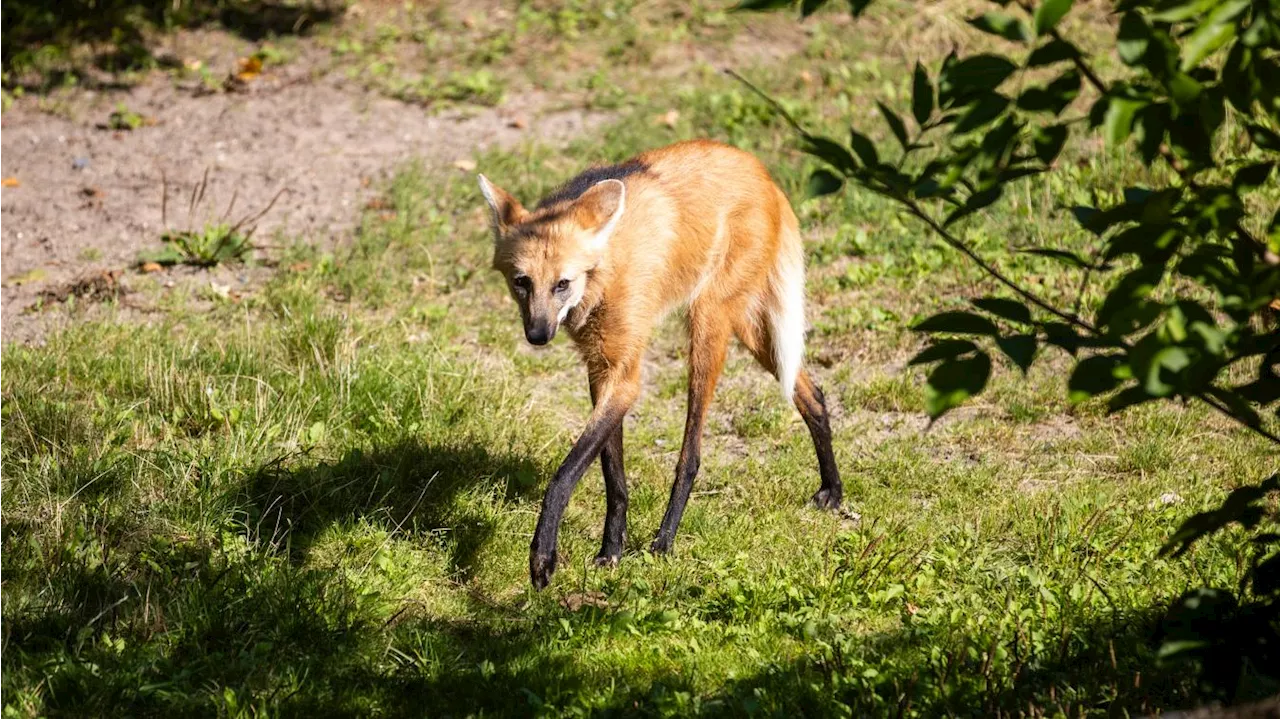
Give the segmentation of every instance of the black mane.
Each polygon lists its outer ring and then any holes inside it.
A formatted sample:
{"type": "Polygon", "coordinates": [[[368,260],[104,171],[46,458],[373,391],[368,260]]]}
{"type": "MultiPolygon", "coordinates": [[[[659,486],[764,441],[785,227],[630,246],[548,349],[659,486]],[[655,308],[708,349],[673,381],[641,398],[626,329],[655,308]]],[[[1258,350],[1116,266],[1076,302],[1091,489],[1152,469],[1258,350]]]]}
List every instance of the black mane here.
{"type": "Polygon", "coordinates": [[[602,181],[612,179],[621,180],[631,175],[646,172],[649,168],[648,164],[635,160],[631,160],[620,164],[590,168],[565,183],[544,198],[538,203],[537,207],[541,208],[562,202],[575,200],[593,186],[602,181]]]}

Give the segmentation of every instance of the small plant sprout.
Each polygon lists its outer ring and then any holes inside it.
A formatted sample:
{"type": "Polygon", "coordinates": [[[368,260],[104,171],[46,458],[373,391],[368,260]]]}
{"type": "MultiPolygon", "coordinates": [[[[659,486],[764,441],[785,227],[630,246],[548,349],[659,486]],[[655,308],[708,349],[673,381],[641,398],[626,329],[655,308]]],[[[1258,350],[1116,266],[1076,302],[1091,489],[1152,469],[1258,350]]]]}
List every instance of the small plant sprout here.
{"type": "Polygon", "coordinates": [[[201,180],[194,186],[189,197],[186,228],[179,230],[168,229],[167,213],[168,185],[167,178],[163,178],[162,205],[162,222],[165,228],[160,237],[164,247],[140,253],[137,264],[154,263],[168,266],[182,264],[198,267],[212,267],[225,263],[246,261],[255,248],[252,241],[258,222],[274,205],[287,188],[282,188],[261,210],[248,213],[236,220],[231,219],[239,193],[235,191],[225,211],[217,219],[205,221],[198,228],[194,220],[198,209],[206,199],[209,182],[209,173],[207,168],[201,180]]]}

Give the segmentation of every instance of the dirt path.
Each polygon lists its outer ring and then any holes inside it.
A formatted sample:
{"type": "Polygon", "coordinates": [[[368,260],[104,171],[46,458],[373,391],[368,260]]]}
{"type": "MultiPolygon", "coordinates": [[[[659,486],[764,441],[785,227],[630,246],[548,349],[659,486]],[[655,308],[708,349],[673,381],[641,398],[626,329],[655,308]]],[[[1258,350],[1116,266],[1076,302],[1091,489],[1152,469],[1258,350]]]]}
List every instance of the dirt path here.
{"type": "MultiPolygon", "coordinates": [[[[209,179],[203,213],[197,213],[195,226],[222,214],[235,195],[234,218],[265,207],[282,188],[286,191],[260,222],[256,239],[270,238],[276,231],[323,245],[338,242],[349,233],[378,180],[409,159],[420,158],[430,164],[447,165],[491,144],[507,145],[529,137],[566,139],[603,120],[603,115],[572,111],[543,112],[547,98],[534,94],[512,96],[500,107],[441,114],[378,96],[344,82],[338,73],[312,79],[303,61],[257,78],[242,91],[199,95],[158,74],[131,90],[108,93],[79,92],[56,115],[46,111],[38,97],[20,98],[2,118],[3,176],[21,183],[2,191],[2,342],[35,342],[66,313],[28,310],[43,293],[102,271],[123,269],[134,263],[140,250],[158,248],[165,214],[170,229],[186,229],[188,197],[207,169],[209,179]],[[147,124],[130,132],[101,128],[119,102],[146,118],[147,124]],[[167,213],[162,213],[162,187],[169,187],[167,213]]],[[[129,283],[131,269],[120,280],[129,283]]]]}

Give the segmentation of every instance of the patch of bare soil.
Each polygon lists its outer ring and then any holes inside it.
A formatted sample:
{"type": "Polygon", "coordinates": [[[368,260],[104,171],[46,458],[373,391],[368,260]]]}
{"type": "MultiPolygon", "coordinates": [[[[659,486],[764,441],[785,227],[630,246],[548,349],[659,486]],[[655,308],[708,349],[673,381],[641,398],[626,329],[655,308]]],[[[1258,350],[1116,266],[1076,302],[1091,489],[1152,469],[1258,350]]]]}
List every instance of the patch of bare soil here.
{"type": "MultiPolygon", "coordinates": [[[[515,95],[498,108],[439,114],[378,96],[344,83],[339,73],[312,77],[315,64],[298,60],[220,93],[202,93],[157,74],[132,89],[109,92],[82,91],[59,99],[59,113],[48,113],[49,98],[19,98],[2,119],[3,176],[18,181],[0,194],[3,287],[0,308],[3,342],[34,342],[62,319],[57,312],[29,310],[42,298],[55,300],[78,280],[134,266],[141,251],[159,249],[162,231],[187,229],[191,191],[208,172],[208,187],[191,222],[196,226],[228,216],[231,221],[280,197],[258,224],[255,242],[269,244],[275,235],[331,246],[348,236],[381,178],[414,157],[442,168],[487,146],[511,144],[531,136],[550,141],[571,138],[606,116],[577,110],[548,111],[549,99],[538,94],[515,95]],[[102,128],[119,103],[139,116],[142,124],[131,131],[102,128]]],[[[127,288],[135,269],[112,279],[113,293],[127,288]]]]}

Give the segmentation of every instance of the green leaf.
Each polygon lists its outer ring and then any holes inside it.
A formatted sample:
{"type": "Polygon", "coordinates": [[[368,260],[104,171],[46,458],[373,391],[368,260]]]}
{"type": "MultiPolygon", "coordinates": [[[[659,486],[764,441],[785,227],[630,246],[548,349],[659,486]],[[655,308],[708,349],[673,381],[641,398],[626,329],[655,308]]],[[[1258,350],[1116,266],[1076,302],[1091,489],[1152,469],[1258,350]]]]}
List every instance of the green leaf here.
{"type": "Polygon", "coordinates": [[[1146,104],[1144,102],[1126,98],[1112,97],[1108,106],[1104,121],[1104,134],[1108,144],[1115,145],[1122,144],[1128,137],[1130,133],[1134,114],[1146,104]]]}
{"type": "Polygon", "coordinates": [[[1081,77],[1077,71],[1073,69],[1067,71],[1043,88],[1028,88],[1018,99],[1017,104],[1020,109],[1031,112],[1049,111],[1056,115],[1061,113],[1078,95],[1081,87],[1081,77]]]}
{"type": "Polygon", "coordinates": [[[1221,47],[1235,36],[1236,29],[1234,24],[1204,24],[1186,40],[1182,47],[1182,54],[1181,69],[1185,72],[1195,67],[1209,54],[1221,47]]]}
{"type": "Polygon", "coordinates": [[[992,204],[999,199],[1003,191],[1003,185],[998,184],[986,190],[972,194],[967,200],[964,205],[951,213],[944,221],[944,227],[952,224],[963,218],[992,204]]]}
{"type": "Polygon", "coordinates": [[[904,123],[899,116],[882,102],[876,102],[881,114],[884,118],[894,136],[905,150],[909,147],[909,143],[904,123]]]}
{"type": "Polygon", "coordinates": [[[1035,334],[1021,334],[997,338],[996,343],[1004,353],[1025,375],[1034,361],[1037,346],[1037,340],[1035,334]]]}
{"type": "Polygon", "coordinates": [[[1089,127],[1093,129],[1101,126],[1110,103],[1110,97],[1106,96],[1102,96],[1091,105],[1088,117],[1089,127]]]}
{"type": "Polygon", "coordinates": [[[1156,398],[1150,396],[1139,386],[1132,386],[1122,390],[1114,395],[1108,400],[1107,407],[1108,414],[1113,414],[1136,405],[1151,401],[1156,398]]]}
{"type": "Polygon", "coordinates": [[[1241,42],[1251,48],[1265,47],[1274,40],[1277,28],[1274,27],[1274,14],[1271,20],[1263,15],[1256,15],[1241,37],[1241,42]]]}
{"type": "Polygon", "coordinates": [[[818,157],[845,174],[850,174],[859,166],[848,150],[835,141],[822,137],[810,135],[805,135],[802,139],[802,150],[808,154],[818,157]]]}
{"type": "Polygon", "coordinates": [[[741,0],[738,4],[731,8],[729,12],[752,11],[770,11],[789,7],[795,4],[795,0],[741,0]]]}
{"type": "Polygon", "coordinates": [[[839,192],[843,186],[843,180],[832,172],[824,169],[818,169],[810,176],[807,186],[808,197],[815,198],[839,192]]]}
{"type": "Polygon", "coordinates": [[[1158,264],[1139,266],[1122,277],[1109,291],[1097,313],[1097,320],[1100,325],[1126,333],[1153,320],[1155,316],[1150,316],[1151,308],[1145,300],[1162,280],[1165,266],[1158,264]]]}
{"type": "Polygon", "coordinates": [[[1252,0],[1227,0],[1218,5],[1190,36],[1186,38],[1182,44],[1182,54],[1181,69],[1185,72],[1195,67],[1208,55],[1222,46],[1235,36],[1236,28],[1235,19],[1249,8],[1252,0]]]}
{"type": "Polygon", "coordinates": [[[1048,170],[1046,168],[1034,167],[1020,167],[1012,169],[1004,170],[1000,172],[996,181],[1002,183],[1009,183],[1021,178],[1033,175],[1042,174],[1048,170]]]}
{"type": "Polygon", "coordinates": [[[934,105],[934,89],[926,71],[921,63],[917,61],[913,75],[912,106],[913,115],[918,123],[923,126],[927,122],[933,111],[934,105]]]}
{"type": "Polygon", "coordinates": [[[1280,136],[1274,131],[1259,124],[1250,122],[1246,124],[1249,135],[1254,144],[1260,148],[1274,152],[1280,152],[1280,136]]]}
{"type": "Polygon", "coordinates": [[[1017,323],[1030,325],[1032,321],[1031,313],[1024,303],[1010,299],[989,296],[973,300],[973,304],[981,309],[998,317],[1017,323]]]}
{"type": "Polygon", "coordinates": [[[1245,166],[1236,172],[1232,183],[1233,189],[1237,192],[1247,191],[1262,186],[1268,179],[1275,165],[1272,161],[1245,166]]]}
{"type": "Polygon", "coordinates": [[[942,339],[935,342],[921,351],[908,362],[909,367],[943,360],[949,360],[971,352],[977,352],[978,346],[969,340],[953,339],[942,339]]]}
{"type": "Polygon", "coordinates": [[[990,358],[984,353],[980,352],[972,358],[953,359],[942,362],[928,377],[925,395],[926,410],[931,418],[935,419],[957,406],[967,399],[983,390],[990,376],[991,366],[990,358]]]}
{"type": "Polygon", "coordinates": [[[915,332],[947,332],[959,334],[998,335],[998,329],[995,324],[988,319],[975,313],[964,311],[949,311],[933,315],[911,328],[915,332]]]}
{"type": "Polygon", "coordinates": [[[1175,23],[1190,19],[1201,12],[1207,3],[1203,0],[1167,0],[1159,4],[1156,11],[1150,14],[1151,20],[1164,23],[1175,23]]]}
{"type": "Polygon", "coordinates": [[[1135,12],[1129,12],[1122,15],[1117,35],[1117,51],[1122,61],[1130,67],[1139,64],[1146,54],[1151,42],[1151,29],[1139,13],[1135,12]]]}
{"type": "Polygon", "coordinates": [[[1177,227],[1160,227],[1140,224],[1117,233],[1108,242],[1104,257],[1107,261],[1126,254],[1136,255],[1144,263],[1168,258],[1179,247],[1184,236],[1177,227]]]}
{"type": "Polygon", "coordinates": [[[1077,403],[1092,397],[1112,391],[1119,386],[1120,380],[1116,371],[1123,363],[1123,358],[1118,355],[1095,355],[1078,362],[1068,381],[1068,397],[1071,402],[1077,403]]]}
{"type": "Polygon", "coordinates": [[[940,77],[941,92],[940,97],[953,101],[967,97],[976,91],[993,90],[1006,80],[1017,67],[1005,57],[991,54],[980,54],[963,59],[945,67],[940,77]]]}
{"type": "Polygon", "coordinates": [[[1179,72],[1172,75],[1168,81],[1169,91],[1176,105],[1184,111],[1195,110],[1194,104],[1203,91],[1203,85],[1186,73],[1179,72]]]}
{"type": "Polygon", "coordinates": [[[1148,395],[1155,397],[1164,397],[1173,394],[1176,389],[1176,385],[1166,380],[1165,371],[1175,376],[1192,363],[1185,347],[1160,343],[1157,334],[1153,333],[1137,344],[1131,353],[1130,360],[1134,375],[1148,395]]]}
{"type": "Polygon", "coordinates": [[[151,262],[166,266],[180,264],[186,261],[186,256],[176,247],[171,244],[165,244],[163,247],[152,250],[146,250],[139,252],[138,256],[139,264],[151,262]]]}
{"type": "Polygon", "coordinates": [[[1052,30],[1071,8],[1073,4],[1072,0],[1044,0],[1037,8],[1034,14],[1034,22],[1036,35],[1042,35],[1052,30]]]}
{"type": "Polygon", "coordinates": [[[1149,166],[1159,153],[1160,146],[1164,141],[1166,127],[1170,120],[1169,108],[1168,104],[1158,103],[1141,108],[1134,116],[1134,133],[1137,139],[1140,152],[1145,164],[1149,166]]]}
{"type": "Polygon", "coordinates": [[[868,5],[870,4],[871,0],[848,0],[852,16],[856,18],[862,15],[868,5]]]}
{"type": "Polygon", "coordinates": [[[870,139],[855,130],[851,130],[850,146],[864,164],[869,167],[873,167],[879,164],[879,158],[875,147],[870,139]]]}
{"type": "Polygon", "coordinates": [[[1032,68],[1044,66],[1073,59],[1080,55],[1079,50],[1071,43],[1061,39],[1054,39],[1034,50],[1030,55],[1027,61],[1027,67],[1032,68]]]}
{"type": "Polygon", "coordinates": [[[1064,250],[1048,248],[1031,248],[1020,250],[1023,253],[1036,255],[1053,259],[1061,263],[1076,267],[1082,269],[1095,269],[1094,265],[1087,260],[1076,253],[1064,250]]]}
{"type": "Polygon", "coordinates": [[[959,121],[953,131],[958,134],[971,131],[988,123],[1001,115],[1009,105],[1009,99],[997,93],[991,93],[983,96],[959,121]]]}
{"type": "Polygon", "coordinates": [[[323,440],[326,432],[326,427],[324,421],[317,421],[308,427],[307,435],[307,439],[310,444],[317,444],[323,440]]]}
{"type": "Polygon", "coordinates": [[[1051,165],[1060,153],[1068,137],[1068,125],[1054,125],[1038,128],[1033,136],[1033,148],[1038,159],[1046,165],[1051,165]]]}
{"type": "Polygon", "coordinates": [[[1252,114],[1252,109],[1255,99],[1262,97],[1262,87],[1254,65],[1254,51],[1243,42],[1239,42],[1232,47],[1221,70],[1222,83],[1228,99],[1237,110],[1247,116],[1252,114]]]}
{"type": "Polygon", "coordinates": [[[1002,12],[987,12],[980,16],[968,19],[967,22],[974,27],[984,32],[1017,42],[1024,42],[1030,39],[1030,35],[1023,24],[1017,18],[1002,12]]]}

